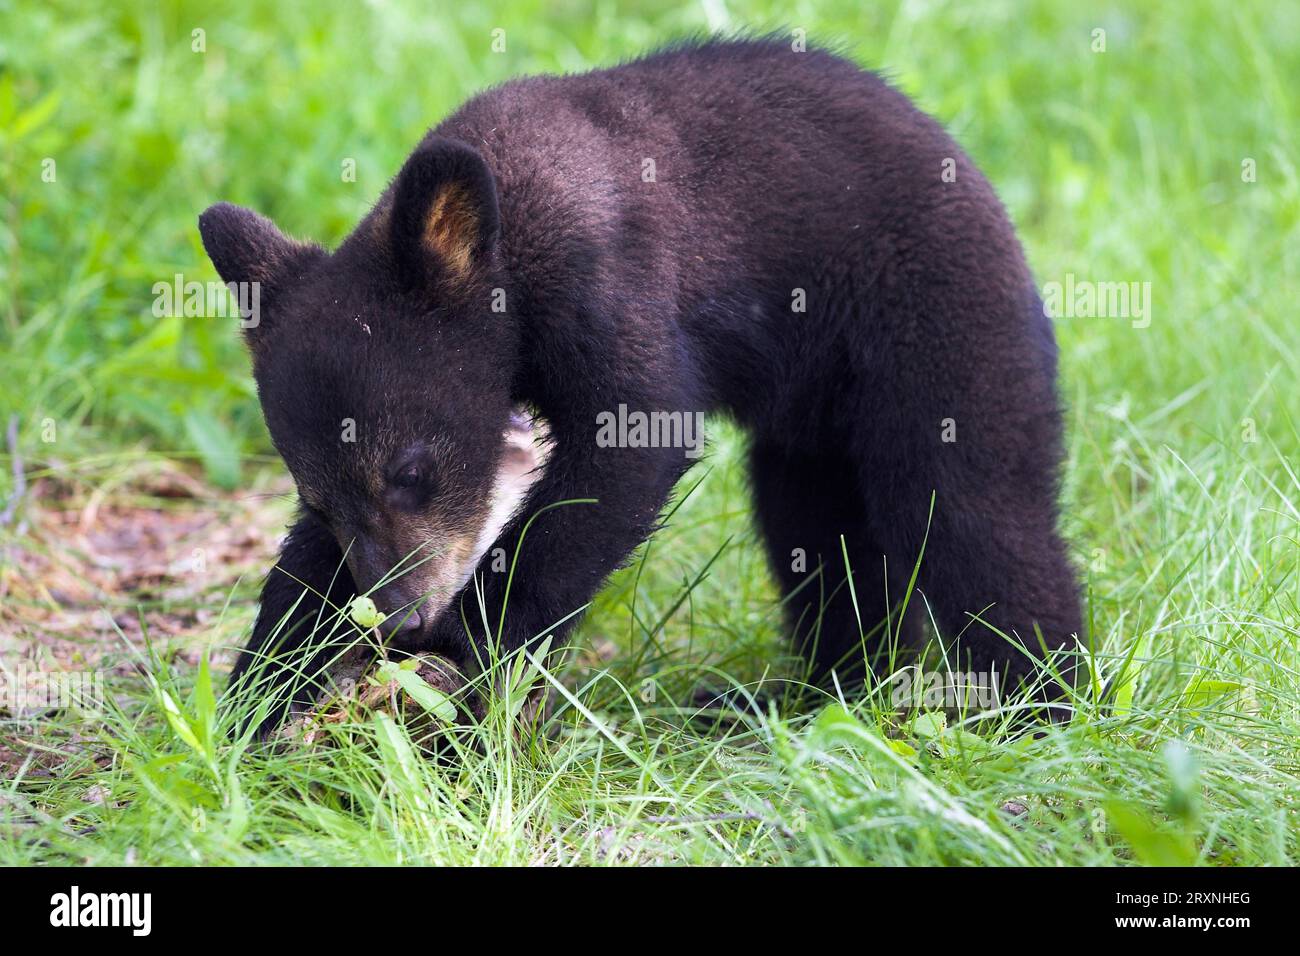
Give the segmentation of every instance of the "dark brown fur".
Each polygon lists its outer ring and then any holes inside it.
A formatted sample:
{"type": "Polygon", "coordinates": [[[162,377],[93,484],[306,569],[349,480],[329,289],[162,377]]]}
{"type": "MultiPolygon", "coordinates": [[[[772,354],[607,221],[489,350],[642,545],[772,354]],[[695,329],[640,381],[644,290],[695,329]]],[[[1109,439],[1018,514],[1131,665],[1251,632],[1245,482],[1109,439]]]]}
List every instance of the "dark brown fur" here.
{"type": "MultiPolygon", "coordinates": [[[[373,211],[335,253],[270,238],[270,223],[232,206],[214,206],[200,220],[206,246],[225,280],[264,277],[263,322],[249,335],[267,426],[301,490],[306,509],[267,585],[257,626],[236,677],[264,654],[284,655],[305,642],[323,605],[302,582],[337,601],[378,584],[412,541],[435,552],[444,542],[417,539],[466,533],[477,523],[511,407],[528,402],[549,421],[556,450],[523,510],[498,541],[512,556],[525,519],[559,500],[598,499],[541,513],[523,543],[501,641],[507,650],[567,628],[613,569],[653,530],[667,495],[690,463],[680,448],[601,448],[594,442],[597,415],[618,408],[725,412],[749,430],[756,512],[799,639],[823,676],[836,662],[862,663],[862,637],[891,615],[924,544],[919,586],[948,641],[957,637],[972,666],[1016,678],[1030,666],[991,626],[1037,649],[1036,625],[1051,648],[1069,644],[1082,627],[1076,581],[1055,523],[1061,420],[1055,386],[1056,348],[1013,229],[989,184],[944,130],[876,76],[824,51],[797,52],[777,40],[695,43],[585,76],[524,78],[477,96],[427,135],[373,211]],[[847,596],[841,536],[855,572],[856,613],[847,596]],[[412,461],[417,488],[394,487],[393,470],[412,461]],[[339,442],[342,419],[358,422],[357,443],[339,442]],[[643,181],[644,159],[655,161],[655,181],[643,181]],[[806,296],[806,312],[791,310],[798,289],[806,296]],[[503,292],[507,311],[490,310],[503,292]]],[[[379,587],[380,602],[409,625],[401,639],[466,660],[485,646],[461,624],[481,621],[471,590],[430,614],[420,571],[379,587]]],[[[479,571],[494,625],[507,581],[484,561],[479,571]]],[[[273,667],[263,675],[263,693],[282,686],[290,675],[273,667]]]]}

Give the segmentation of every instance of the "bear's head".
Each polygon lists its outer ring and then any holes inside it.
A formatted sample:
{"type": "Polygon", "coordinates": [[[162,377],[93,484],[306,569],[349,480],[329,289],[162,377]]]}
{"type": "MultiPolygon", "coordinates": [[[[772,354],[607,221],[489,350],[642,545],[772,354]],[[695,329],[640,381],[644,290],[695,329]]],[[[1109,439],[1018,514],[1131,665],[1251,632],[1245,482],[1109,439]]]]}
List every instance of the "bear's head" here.
{"type": "Polygon", "coordinates": [[[271,221],[249,210],[222,203],[205,210],[198,223],[209,258],[239,300],[257,388],[269,434],[295,480],[303,505],[326,523],[338,541],[360,593],[369,591],[389,617],[384,629],[417,639],[469,578],[481,552],[511,415],[519,336],[500,304],[504,291],[496,281],[499,213],[494,177],[479,152],[461,143],[431,136],[413,154],[377,205],[335,252],[285,237],[271,221]]]}

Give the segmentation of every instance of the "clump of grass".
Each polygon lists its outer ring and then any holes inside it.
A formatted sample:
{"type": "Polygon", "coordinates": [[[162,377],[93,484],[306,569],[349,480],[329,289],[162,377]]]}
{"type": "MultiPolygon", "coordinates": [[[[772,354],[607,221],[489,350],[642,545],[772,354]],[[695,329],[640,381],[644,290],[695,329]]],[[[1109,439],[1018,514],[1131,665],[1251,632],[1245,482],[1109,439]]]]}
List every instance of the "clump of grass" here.
{"type": "MultiPolygon", "coordinates": [[[[233,718],[215,706],[210,669],[181,673],[159,659],[145,663],[151,680],[130,684],[88,735],[91,750],[111,755],[107,765],[74,764],[58,779],[15,778],[2,809],[18,838],[4,850],[11,863],[30,858],[121,862],[129,853],[139,862],[488,863],[850,863],[945,864],[1286,863],[1296,859],[1294,630],[1272,618],[1277,579],[1290,580],[1289,565],[1265,566],[1232,617],[1208,610],[1185,626],[1205,631],[1193,639],[1157,624],[1135,643],[1094,631],[1086,655],[1091,674],[1072,698],[1071,720],[1026,728],[1007,715],[1034,702],[1013,692],[1000,713],[902,712],[883,692],[856,698],[802,693],[798,710],[783,704],[801,676],[795,662],[755,652],[744,669],[716,665],[731,649],[647,614],[631,616],[623,655],[606,662],[591,650],[593,637],[634,604],[690,605],[697,631],[732,618],[709,592],[714,579],[687,572],[678,586],[663,585],[654,553],[730,522],[718,503],[739,490],[737,466],[719,464],[679,508],[662,536],[604,597],[575,650],[557,660],[533,656],[528,670],[553,693],[554,707],[533,732],[520,735],[508,698],[491,696],[483,719],[460,726],[449,759],[428,760],[399,717],[357,714],[330,730],[328,746],[276,749],[227,740],[233,718]],[[700,685],[737,690],[724,707],[706,707],[693,694],[700,685]],[[641,653],[654,639],[664,651],[641,653]]],[[[1203,556],[1192,571],[1175,566],[1149,596],[1152,621],[1170,618],[1183,582],[1200,574],[1203,556]]],[[[1269,509],[1262,499],[1237,535],[1253,536],[1286,519],[1288,498],[1269,509]]],[[[704,562],[750,559],[743,542],[704,562]]],[[[1144,578],[1163,575],[1164,556],[1149,554],[1144,578]]],[[[1163,482],[1189,479],[1173,462],[1156,473],[1163,482]]],[[[500,686],[503,661],[496,661],[483,678],[500,686]]],[[[775,620],[762,640],[780,640],[775,620]]]]}

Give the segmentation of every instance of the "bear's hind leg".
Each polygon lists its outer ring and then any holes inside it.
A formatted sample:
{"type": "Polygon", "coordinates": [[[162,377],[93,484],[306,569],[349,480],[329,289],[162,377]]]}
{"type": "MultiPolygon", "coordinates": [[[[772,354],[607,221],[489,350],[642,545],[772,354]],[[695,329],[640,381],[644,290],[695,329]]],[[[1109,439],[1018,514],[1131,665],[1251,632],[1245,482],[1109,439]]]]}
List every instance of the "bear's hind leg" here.
{"type": "MultiPolygon", "coordinates": [[[[976,671],[980,679],[996,672],[1001,701],[1006,704],[1022,681],[1032,687],[1037,702],[1059,702],[1073,679],[1077,655],[1052,654],[1059,673],[1042,668],[1043,651],[1073,651],[1083,628],[1079,586],[1057,523],[1063,421],[1056,386],[1056,350],[1051,325],[1028,278],[1013,241],[980,244],[968,236],[922,242],[907,260],[895,260],[877,292],[870,339],[860,346],[862,368],[841,401],[847,409],[879,409],[859,450],[872,534],[885,552],[910,564],[920,559],[917,603],[929,606],[951,669],[976,671]]],[[[986,224],[990,237],[1010,228],[996,221],[986,224]]],[[[1066,707],[1052,706],[1052,717],[1068,716],[1066,707]]]]}
{"type": "Polygon", "coordinates": [[[832,668],[844,690],[857,687],[867,665],[877,670],[886,666],[891,633],[905,645],[913,644],[920,617],[909,611],[907,628],[900,628],[897,615],[910,570],[889,565],[887,582],[881,548],[868,532],[868,517],[856,466],[846,457],[833,453],[812,454],[756,438],[749,455],[757,523],[762,533],[770,561],[782,591],[787,618],[797,648],[809,661],[811,682],[829,687],[832,668]],[[849,585],[844,553],[852,570],[852,590],[849,585]]]}
{"type": "MultiPolygon", "coordinates": [[[[1083,627],[1079,591],[1066,546],[1056,529],[1054,494],[1049,476],[1006,475],[1004,481],[989,481],[989,474],[931,468],[889,473],[883,464],[875,473],[880,486],[891,490],[873,499],[872,530],[889,551],[920,562],[917,593],[912,604],[926,604],[937,625],[948,668],[996,677],[999,700],[1004,703],[1022,682],[1033,687],[1038,701],[1060,701],[1064,694],[1062,683],[1074,684],[1076,657],[1054,652],[1072,648],[1083,627]],[[1044,645],[1053,655],[1056,675],[1039,667],[1044,645]],[[928,485],[935,488],[932,515],[928,485]]],[[[1056,705],[1049,713],[1056,718],[1067,716],[1067,710],[1056,705]]]]}
{"type": "MultiPolygon", "coordinates": [[[[983,512],[982,503],[971,503],[968,513],[960,500],[950,500],[943,516],[935,515],[922,572],[926,596],[934,607],[951,667],[960,670],[969,669],[996,677],[1002,702],[1022,683],[1032,686],[1039,701],[1059,702],[1065,693],[1061,683],[1074,685],[1077,657],[1056,652],[1074,649],[1076,635],[1083,634],[1078,585],[1064,543],[1055,530],[1053,507],[1027,508],[1024,499],[1010,499],[983,512]],[[1036,665],[1046,646],[1056,673],[1036,665]],[[968,515],[1002,511],[994,522],[971,519],[968,515]],[[1025,649],[1018,648],[1002,635],[1008,635],[1025,649]]],[[[1049,714],[1057,719],[1067,716],[1065,709],[1054,705],[1049,714]]]]}

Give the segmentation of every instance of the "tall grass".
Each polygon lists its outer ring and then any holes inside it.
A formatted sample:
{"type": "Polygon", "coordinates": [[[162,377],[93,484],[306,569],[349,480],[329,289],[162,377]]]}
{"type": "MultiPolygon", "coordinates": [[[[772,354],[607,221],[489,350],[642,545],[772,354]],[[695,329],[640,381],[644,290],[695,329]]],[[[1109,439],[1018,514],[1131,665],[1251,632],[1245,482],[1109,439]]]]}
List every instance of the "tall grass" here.
{"type": "MultiPolygon", "coordinates": [[[[879,68],[947,124],[997,186],[1020,229],[1039,280],[1150,281],[1154,308],[1148,328],[1118,318],[1058,321],[1069,422],[1067,529],[1088,582],[1092,683],[1080,689],[1074,719],[1026,737],[988,719],[899,714],[880,697],[783,707],[780,687],[799,676],[748,515],[741,436],[719,425],[707,472],[664,529],[595,601],[569,655],[536,675],[558,698],[544,728],[520,742],[497,704],[481,724],[463,730],[460,760],[427,761],[400,727],[363,714],[322,748],[266,751],[226,743],[216,675],[137,648],[154,680],[114,678],[109,713],[84,726],[65,713],[44,729],[88,738],[51,779],[33,761],[0,788],[0,862],[621,863],[1292,863],[1300,859],[1296,799],[1300,761],[1300,559],[1295,295],[1300,274],[1300,182],[1293,77],[1300,74],[1300,7],[1195,1],[1086,7],[1046,2],[600,4],[523,2],[477,5],[169,4],[161,8],[0,2],[0,172],[6,185],[0,222],[0,406],[20,415],[20,450],[30,466],[139,447],[197,459],[212,479],[235,487],[263,468],[268,446],[233,329],[212,320],[154,318],[151,286],[176,274],[210,280],[193,217],[221,197],[257,207],[291,231],[334,243],[365,209],[425,127],[475,90],[521,72],[580,69],[614,61],[691,30],[792,25],[879,68]],[[695,690],[739,685],[772,698],[701,711],[695,690]],[[507,53],[489,52],[493,28],[506,29],[507,53]],[[192,30],[205,29],[206,53],[191,52],[192,30]],[[57,181],[42,182],[43,159],[56,160],[57,181]],[[344,160],[356,159],[356,183],[340,178],[344,160]],[[1095,28],[1106,29],[1106,52],[1093,52],[1095,28]],[[56,442],[42,442],[44,420],[56,422],[56,442]]],[[[248,624],[250,589],[242,585],[210,640],[214,650],[238,644],[248,624]]]]}

